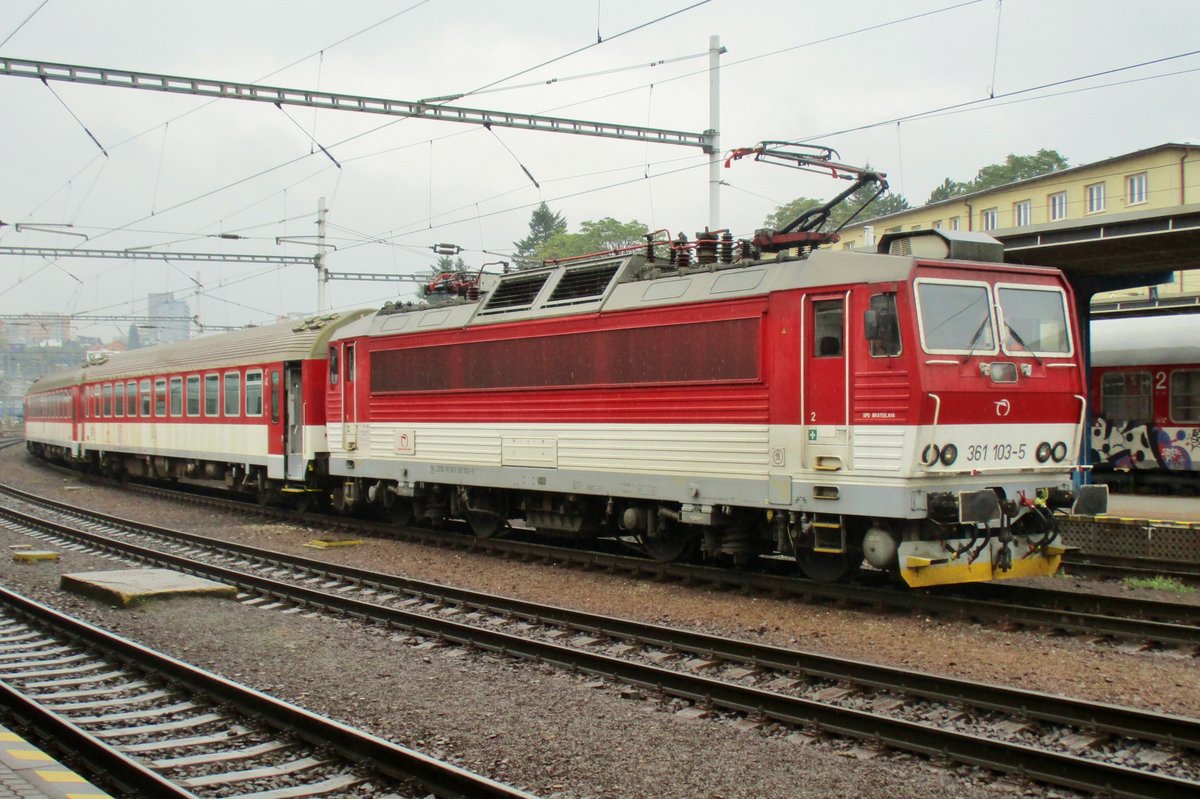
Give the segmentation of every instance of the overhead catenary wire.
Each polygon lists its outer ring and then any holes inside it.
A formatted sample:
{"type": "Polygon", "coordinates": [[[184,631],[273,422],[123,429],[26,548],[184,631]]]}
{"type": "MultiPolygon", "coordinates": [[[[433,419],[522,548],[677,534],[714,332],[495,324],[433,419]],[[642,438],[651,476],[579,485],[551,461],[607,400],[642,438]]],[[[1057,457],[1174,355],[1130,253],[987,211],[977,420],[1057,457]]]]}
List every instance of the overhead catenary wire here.
{"type": "Polygon", "coordinates": [[[7,36],[0,43],[0,47],[4,46],[50,1],[48,0],[42,0],[42,2],[7,36]]]}

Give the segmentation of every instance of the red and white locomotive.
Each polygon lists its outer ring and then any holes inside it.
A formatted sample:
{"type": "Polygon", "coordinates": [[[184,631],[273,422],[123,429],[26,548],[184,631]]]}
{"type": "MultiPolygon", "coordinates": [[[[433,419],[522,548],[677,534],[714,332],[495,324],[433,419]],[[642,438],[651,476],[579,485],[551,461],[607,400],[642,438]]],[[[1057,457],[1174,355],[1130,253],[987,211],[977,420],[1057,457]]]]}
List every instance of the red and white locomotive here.
{"type": "Polygon", "coordinates": [[[1002,244],[982,234],[930,230],[884,235],[877,252],[818,250],[838,237],[822,230],[833,207],[872,182],[886,189],[882,175],[835,162],[828,147],[768,142],[732,153],[849,178],[855,185],[785,226],[736,243],[728,233],[705,231],[694,244],[648,236],[645,247],[480,278],[435,307],[399,305],[155,347],[35,383],[27,400],[27,437],[31,451],[115,473],[215,478],[262,498],[327,496],[339,511],[372,505],[401,522],[465,519],[479,537],[496,535],[515,521],[558,537],[618,537],[665,561],[699,550],[710,559],[743,562],[760,555],[793,558],[814,579],[837,579],[867,563],[917,586],[1052,574],[1061,562],[1053,512],[1100,513],[1107,508],[1106,486],[1073,487],[1087,418],[1083,361],[1072,293],[1058,270],[1004,264],[1002,244]]]}

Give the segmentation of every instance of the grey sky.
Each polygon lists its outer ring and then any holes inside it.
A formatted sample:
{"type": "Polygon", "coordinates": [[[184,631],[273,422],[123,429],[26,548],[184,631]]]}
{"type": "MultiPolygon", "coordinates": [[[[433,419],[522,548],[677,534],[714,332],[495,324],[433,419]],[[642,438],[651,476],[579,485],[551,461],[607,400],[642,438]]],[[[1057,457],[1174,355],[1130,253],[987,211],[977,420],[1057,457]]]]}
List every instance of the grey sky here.
{"type": "MultiPolygon", "coordinates": [[[[694,131],[708,128],[707,57],[710,34],[729,50],[722,60],[721,143],[725,150],[767,139],[805,139],[834,146],[848,163],[867,163],[888,173],[893,188],[918,205],[943,178],[970,179],[980,166],[1047,146],[1077,165],[1162,143],[1200,137],[1192,100],[1200,87],[1200,56],[1189,56],[1025,94],[1021,90],[1200,50],[1194,2],[1090,0],[872,1],[839,3],[714,0],[622,37],[616,34],[692,5],[695,0],[325,2],[128,0],[119,3],[49,0],[0,50],[10,57],[414,100],[472,90],[603,39],[603,43],[501,84],[535,86],[474,94],[455,105],[694,131]],[[847,131],[926,111],[990,97],[998,98],[971,110],[847,131]]],[[[418,273],[433,263],[432,243],[456,242],[471,266],[499,259],[526,231],[531,208],[543,198],[572,223],[609,216],[693,235],[708,222],[706,160],[696,149],[381,117],[163,94],[1,77],[3,169],[0,221],[71,222],[90,239],[0,227],[0,244],[11,246],[170,247],[179,250],[311,255],[312,247],[275,244],[275,237],[313,235],[318,197],[327,197],[334,270],[418,273]],[[311,145],[309,135],[330,149],[341,169],[311,145]],[[230,231],[254,238],[240,242],[209,237],[230,231]],[[72,112],[110,153],[104,158],[72,112]]],[[[266,322],[278,314],[315,308],[315,281],[311,268],[64,260],[48,267],[40,259],[0,257],[0,312],[144,313],[147,292],[174,291],[210,324],[266,322]]],[[[830,197],[841,185],[818,176],[742,160],[723,172],[722,225],[747,236],[775,206],[801,195],[830,197]]],[[[333,307],[373,306],[413,291],[395,284],[333,282],[328,293],[333,307]]],[[[6,0],[0,6],[0,41],[11,34],[43,0],[6,0]]],[[[125,326],[115,324],[85,332],[110,338],[125,326]]]]}

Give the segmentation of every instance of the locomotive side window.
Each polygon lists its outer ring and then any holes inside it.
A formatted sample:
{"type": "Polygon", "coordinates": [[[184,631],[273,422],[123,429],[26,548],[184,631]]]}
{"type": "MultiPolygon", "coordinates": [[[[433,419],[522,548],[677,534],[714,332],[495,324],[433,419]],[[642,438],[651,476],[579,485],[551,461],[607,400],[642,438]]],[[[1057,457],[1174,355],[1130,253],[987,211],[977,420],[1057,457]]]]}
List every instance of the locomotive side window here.
{"type": "Polygon", "coordinates": [[[129,381],[126,385],[126,390],[128,401],[128,415],[132,417],[138,415],[137,381],[129,381]]]}
{"type": "Polygon", "coordinates": [[[175,417],[182,416],[182,399],[183,395],[182,382],[182,378],[173,376],[170,380],[170,386],[169,390],[170,398],[170,414],[175,417]]]}
{"type": "Polygon", "coordinates": [[[146,417],[151,417],[151,381],[147,379],[140,382],[141,407],[141,416],[146,417]]]}
{"type": "Polygon", "coordinates": [[[155,410],[155,415],[159,417],[165,417],[167,413],[167,383],[166,378],[157,378],[154,382],[155,410]]]}
{"type": "Polygon", "coordinates": [[[814,357],[841,357],[843,353],[843,334],[844,330],[843,315],[843,300],[825,300],[813,302],[814,325],[813,350],[814,357]]]}
{"type": "Polygon", "coordinates": [[[245,395],[245,412],[247,416],[261,416],[263,411],[262,392],[262,383],[263,377],[261,371],[248,372],[245,377],[246,384],[245,395]]]}
{"type": "Polygon", "coordinates": [[[122,418],[125,414],[125,385],[121,383],[116,383],[114,391],[114,416],[122,418]]]}
{"type": "Polygon", "coordinates": [[[997,286],[1002,323],[1001,327],[1004,351],[1009,354],[1043,354],[1054,355],[1069,354],[1071,350],[1066,315],[1065,294],[1056,288],[997,286]]]}
{"type": "Polygon", "coordinates": [[[1153,418],[1152,405],[1151,376],[1149,372],[1110,372],[1103,376],[1101,387],[1101,397],[1103,413],[1106,419],[1135,422],[1148,422],[1153,418]]]}
{"type": "Polygon", "coordinates": [[[105,384],[103,387],[103,416],[107,418],[112,416],[113,396],[113,388],[112,384],[105,384]]]}
{"type": "Polygon", "coordinates": [[[198,416],[200,413],[200,378],[197,374],[186,377],[187,415],[190,416],[198,416]]]}
{"type": "Polygon", "coordinates": [[[1170,386],[1170,414],[1172,421],[1179,423],[1195,423],[1200,422],[1200,370],[1178,370],[1171,373],[1170,386]]]}
{"type": "Polygon", "coordinates": [[[338,347],[334,346],[329,349],[329,381],[331,386],[337,385],[339,376],[338,347]]]}
{"type": "Polygon", "coordinates": [[[280,418],[280,374],[278,370],[271,371],[271,391],[270,395],[271,411],[271,419],[272,423],[278,423],[280,418]]]}
{"type": "Polygon", "coordinates": [[[356,378],[355,369],[355,348],[351,345],[347,345],[345,353],[345,362],[344,366],[345,380],[349,383],[354,382],[356,378]]]}
{"type": "Polygon", "coordinates": [[[241,375],[237,372],[227,372],[224,376],[224,415],[227,417],[236,417],[240,415],[241,393],[241,375]]]}
{"type": "Polygon", "coordinates": [[[219,415],[220,407],[220,375],[215,374],[205,374],[204,379],[204,412],[205,416],[213,417],[219,415]]]}
{"type": "Polygon", "coordinates": [[[984,284],[925,280],[917,280],[917,289],[920,329],[926,351],[933,353],[994,353],[996,349],[988,286],[984,284]]]}
{"type": "Polygon", "coordinates": [[[868,309],[865,314],[864,329],[869,345],[870,355],[874,357],[891,357],[901,354],[901,343],[895,293],[883,293],[871,296],[868,309]]]}

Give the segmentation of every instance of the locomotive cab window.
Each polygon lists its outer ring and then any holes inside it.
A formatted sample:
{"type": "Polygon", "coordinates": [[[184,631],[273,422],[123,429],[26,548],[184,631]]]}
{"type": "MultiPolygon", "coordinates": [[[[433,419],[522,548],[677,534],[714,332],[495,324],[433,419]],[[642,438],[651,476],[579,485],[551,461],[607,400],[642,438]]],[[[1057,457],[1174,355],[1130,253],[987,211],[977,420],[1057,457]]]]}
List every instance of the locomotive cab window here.
{"type": "Polygon", "coordinates": [[[245,378],[245,415],[250,416],[262,416],[263,410],[262,392],[263,384],[263,376],[261,371],[247,371],[245,378]]]}
{"type": "Polygon", "coordinates": [[[1007,286],[997,286],[1001,318],[1002,347],[1007,355],[1068,355],[1071,351],[1064,293],[1060,289],[1028,286],[1007,286]]]}
{"type": "Polygon", "coordinates": [[[843,353],[843,300],[823,300],[813,302],[814,327],[813,344],[813,357],[841,357],[843,353]]]}
{"type": "Polygon", "coordinates": [[[1171,374],[1170,383],[1170,418],[1177,423],[1195,423],[1200,422],[1200,370],[1176,370],[1171,374]]]}
{"type": "Polygon", "coordinates": [[[883,293],[871,296],[868,309],[864,315],[864,334],[868,341],[870,355],[874,357],[891,357],[901,354],[901,342],[895,293],[883,293]]]}
{"type": "Polygon", "coordinates": [[[1151,376],[1149,372],[1111,372],[1103,375],[1101,386],[1101,398],[1102,412],[1105,418],[1116,421],[1131,422],[1147,422],[1153,419],[1152,405],[1151,376]]]}
{"type": "Polygon", "coordinates": [[[226,372],[224,376],[223,390],[224,394],[224,416],[229,417],[236,417],[240,415],[241,393],[241,374],[237,372],[226,372]]]}
{"type": "Polygon", "coordinates": [[[918,318],[924,349],[931,353],[953,353],[966,354],[995,353],[996,349],[989,286],[983,283],[969,283],[927,279],[917,281],[918,318]]]}
{"type": "Polygon", "coordinates": [[[220,375],[213,373],[204,375],[204,416],[214,417],[219,415],[220,407],[220,375]]]}

